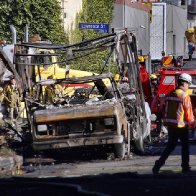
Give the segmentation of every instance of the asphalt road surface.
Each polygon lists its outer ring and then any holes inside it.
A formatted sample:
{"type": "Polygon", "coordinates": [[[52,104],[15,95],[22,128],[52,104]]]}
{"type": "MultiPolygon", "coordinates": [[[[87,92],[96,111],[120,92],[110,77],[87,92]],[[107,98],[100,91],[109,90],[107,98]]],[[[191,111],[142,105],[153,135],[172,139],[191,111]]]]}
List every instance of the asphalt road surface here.
{"type": "MultiPolygon", "coordinates": [[[[23,168],[23,174],[15,174],[11,176],[3,177],[0,183],[0,191],[4,195],[11,195],[10,191],[16,195],[29,195],[29,189],[32,195],[46,194],[49,195],[126,195],[162,195],[166,196],[171,195],[196,195],[196,171],[189,174],[182,174],[180,165],[181,163],[180,150],[180,146],[178,146],[169,158],[164,166],[162,167],[159,175],[153,175],[151,170],[155,160],[159,157],[161,152],[164,148],[164,143],[156,145],[149,146],[146,151],[146,155],[138,156],[134,155],[126,160],[109,159],[87,159],[81,160],[75,158],[70,160],[65,156],[61,161],[57,161],[52,158],[44,158],[40,156],[25,160],[26,162],[23,168]]],[[[192,170],[196,170],[196,147],[195,142],[192,142],[190,148],[190,163],[192,170]]],[[[77,153],[75,156],[81,157],[77,153]]]]}

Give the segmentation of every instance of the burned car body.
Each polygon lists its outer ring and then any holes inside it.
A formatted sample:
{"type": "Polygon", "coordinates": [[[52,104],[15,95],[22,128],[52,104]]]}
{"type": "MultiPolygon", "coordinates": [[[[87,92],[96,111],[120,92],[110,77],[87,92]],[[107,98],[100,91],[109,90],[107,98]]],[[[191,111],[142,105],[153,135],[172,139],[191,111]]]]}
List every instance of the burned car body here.
{"type": "Polygon", "coordinates": [[[74,147],[91,146],[101,146],[110,145],[114,146],[114,151],[117,157],[122,158],[126,155],[129,155],[132,145],[140,152],[144,152],[144,141],[150,134],[150,120],[147,112],[148,108],[145,103],[139,73],[139,66],[137,60],[137,53],[136,40],[132,34],[127,34],[126,31],[119,35],[116,33],[90,40],[85,41],[81,43],[65,46],[26,43],[18,44],[17,47],[22,46],[25,50],[15,54],[15,61],[16,67],[22,80],[27,117],[34,148],[35,150],[66,149],[74,147]],[[86,57],[93,52],[105,50],[109,49],[108,56],[102,66],[100,75],[92,73],[90,76],[78,77],[67,77],[59,79],[43,79],[39,70],[39,63],[29,61],[31,57],[52,55],[56,56],[69,53],[62,62],[70,63],[70,61],[86,57]],[[62,85],[65,89],[60,101],[50,104],[44,102],[44,93],[48,85],[62,85]],[[122,78],[126,70],[127,81],[120,80],[117,83],[110,71],[104,71],[105,68],[111,56],[114,51],[119,74],[122,78]],[[28,49],[33,47],[38,48],[50,49],[57,51],[52,54],[28,54],[28,49]],[[35,77],[35,67],[38,66],[39,78],[35,77]],[[74,54],[70,57],[70,51],[74,54]],[[34,91],[34,95],[30,94],[34,91]]]}
{"type": "MultiPolygon", "coordinates": [[[[32,113],[33,121],[33,145],[35,150],[40,150],[75,147],[83,146],[121,144],[126,140],[128,140],[128,134],[129,124],[125,112],[125,107],[123,103],[123,98],[118,90],[115,82],[109,74],[103,74],[96,76],[90,76],[60,81],[65,85],[70,84],[77,84],[78,87],[72,89],[72,95],[65,97],[62,103],[58,103],[58,106],[50,105],[43,109],[33,109],[36,110],[32,113]],[[100,93],[96,86],[101,84],[107,91],[100,93]],[[106,79],[110,80],[111,86],[107,88],[102,81],[102,80],[106,79]],[[86,88],[78,86],[79,84],[83,85],[86,84],[93,83],[96,85],[86,88]],[[83,91],[87,92],[85,95],[83,91]]],[[[118,154],[117,156],[123,156],[118,154]]]]}

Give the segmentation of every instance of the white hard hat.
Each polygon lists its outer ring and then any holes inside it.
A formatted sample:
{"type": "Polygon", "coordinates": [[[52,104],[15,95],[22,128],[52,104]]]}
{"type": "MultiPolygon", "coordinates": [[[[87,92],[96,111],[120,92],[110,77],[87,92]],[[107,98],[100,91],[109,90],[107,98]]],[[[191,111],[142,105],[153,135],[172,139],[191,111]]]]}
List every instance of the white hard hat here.
{"type": "Polygon", "coordinates": [[[188,82],[190,85],[192,82],[192,78],[189,74],[185,73],[184,73],[180,75],[178,79],[181,80],[188,82]]]}

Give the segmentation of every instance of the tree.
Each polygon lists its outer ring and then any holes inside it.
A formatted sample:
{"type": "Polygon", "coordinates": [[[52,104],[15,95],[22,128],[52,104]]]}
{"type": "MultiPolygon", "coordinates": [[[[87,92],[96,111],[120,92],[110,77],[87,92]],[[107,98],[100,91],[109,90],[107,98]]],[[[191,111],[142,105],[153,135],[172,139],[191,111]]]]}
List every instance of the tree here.
{"type": "Polygon", "coordinates": [[[56,0],[1,0],[0,11],[0,38],[10,41],[11,39],[10,25],[14,25],[17,31],[18,41],[23,40],[24,32],[24,28],[27,24],[29,27],[29,31],[30,35],[35,34],[39,34],[43,40],[49,40],[55,43],[67,43],[67,37],[64,31],[61,19],[61,10],[60,3],[56,0]]]}
{"type": "Polygon", "coordinates": [[[113,7],[114,0],[83,0],[83,4],[81,12],[77,15],[74,28],[72,31],[71,36],[72,34],[71,41],[73,43],[82,41],[86,39],[96,38],[97,37],[101,35],[95,31],[91,31],[79,30],[78,28],[78,24],[79,22],[94,23],[106,23],[111,24],[112,21],[113,7]]]}
{"type": "MultiPolygon", "coordinates": [[[[76,16],[75,22],[75,26],[72,30],[70,34],[71,34],[71,42],[74,43],[83,41],[89,39],[91,39],[102,36],[104,35],[92,30],[82,30],[78,29],[78,24],[79,22],[92,23],[104,23],[111,24],[113,15],[113,6],[114,0],[83,0],[83,4],[81,12],[76,16]]],[[[94,54],[92,54],[87,57],[85,57],[73,63],[73,68],[78,69],[80,69],[88,71],[93,71],[98,73],[102,70],[101,69],[103,62],[109,51],[105,51],[94,54]]]]}

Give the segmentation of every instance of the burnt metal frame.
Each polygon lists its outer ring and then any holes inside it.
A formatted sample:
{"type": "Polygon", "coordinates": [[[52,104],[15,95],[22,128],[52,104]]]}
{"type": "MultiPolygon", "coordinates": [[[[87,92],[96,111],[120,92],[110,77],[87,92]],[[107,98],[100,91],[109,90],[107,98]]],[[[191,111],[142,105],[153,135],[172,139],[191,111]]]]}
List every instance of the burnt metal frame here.
{"type": "MultiPolygon", "coordinates": [[[[126,48],[128,56],[124,56],[124,61],[127,62],[126,65],[128,68],[128,78],[129,78],[128,82],[131,89],[135,88],[133,92],[136,96],[136,103],[137,117],[139,117],[139,120],[134,121],[135,125],[137,122],[144,124],[143,120],[146,115],[144,105],[144,99],[139,72],[139,66],[138,62],[137,55],[136,39],[133,34],[131,34],[126,31],[122,33],[115,33],[105,36],[90,40],[85,41],[78,43],[66,46],[62,45],[58,45],[38,43],[31,44],[27,43],[16,44],[16,47],[21,47],[25,48],[24,53],[23,54],[15,53],[15,57],[14,62],[19,69],[24,73],[27,73],[24,67],[35,66],[39,66],[39,64],[35,64],[29,63],[26,59],[25,62],[21,62],[21,57],[25,59],[29,56],[36,56],[33,54],[27,54],[28,48],[35,48],[51,50],[50,49],[56,50],[54,54],[38,54],[38,56],[56,56],[64,54],[66,59],[61,61],[60,63],[65,62],[69,62],[73,60],[87,56],[95,52],[111,48],[110,52],[107,57],[104,63],[101,73],[102,73],[110,58],[113,52],[117,52],[116,47],[119,38],[119,34],[124,36],[124,43],[126,43],[126,48]],[[67,54],[70,49],[73,54],[71,57],[67,54]],[[71,49],[75,47],[79,47],[76,49],[71,49]],[[77,56],[75,55],[80,54],[77,56]],[[60,50],[60,52],[57,51],[60,50]]],[[[65,79],[63,80],[57,80],[53,83],[57,83],[64,82],[62,83],[71,82],[75,80],[65,79]]],[[[120,71],[122,70],[118,58],[116,60],[118,67],[120,71]]],[[[28,117],[29,121],[32,121],[30,114],[28,117]]],[[[26,81],[27,81],[30,76],[27,74],[26,81]]],[[[28,105],[27,100],[25,105],[28,105]]],[[[47,63],[41,65],[48,65],[47,63]]],[[[53,63],[59,63],[58,61],[53,63]]],[[[88,81],[91,81],[90,77],[88,81]]],[[[30,123],[32,127],[32,122],[30,122],[30,123]]],[[[24,80],[23,83],[26,83],[24,80]]],[[[30,88],[30,86],[27,87],[30,88]]],[[[92,76],[95,77],[97,76],[92,76]]],[[[79,81],[74,81],[77,82],[79,81]]]]}

